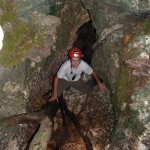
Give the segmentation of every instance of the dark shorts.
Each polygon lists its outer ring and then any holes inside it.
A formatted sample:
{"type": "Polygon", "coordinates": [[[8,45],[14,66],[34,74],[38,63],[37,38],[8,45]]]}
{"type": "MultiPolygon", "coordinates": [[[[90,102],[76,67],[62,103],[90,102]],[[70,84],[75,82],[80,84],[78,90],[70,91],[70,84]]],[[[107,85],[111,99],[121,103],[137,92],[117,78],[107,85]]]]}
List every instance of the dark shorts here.
{"type": "Polygon", "coordinates": [[[75,81],[71,82],[73,81],[68,81],[64,79],[59,79],[58,82],[58,97],[61,96],[61,95],[65,89],[70,88],[68,87],[72,87],[88,95],[89,94],[91,93],[93,89],[93,85],[91,84],[87,84],[90,82],[85,83],[82,79],[82,78],[77,81],[75,81]]]}

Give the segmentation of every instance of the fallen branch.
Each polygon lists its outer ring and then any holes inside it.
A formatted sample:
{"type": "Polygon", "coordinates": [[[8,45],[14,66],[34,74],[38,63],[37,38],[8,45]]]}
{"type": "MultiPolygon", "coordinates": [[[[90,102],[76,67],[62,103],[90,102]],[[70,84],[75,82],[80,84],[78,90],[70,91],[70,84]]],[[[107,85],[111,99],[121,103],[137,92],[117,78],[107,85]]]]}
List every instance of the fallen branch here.
{"type": "Polygon", "coordinates": [[[58,103],[56,102],[48,102],[41,111],[33,113],[27,113],[16,115],[9,117],[0,119],[0,124],[1,128],[2,126],[6,127],[13,126],[19,124],[37,123],[41,124],[40,125],[39,129],[28,147],[29,147],[29,150],[35,150],[39,149],[42,150],[46,150],[47,148],[48,141],[51,139],[52,133],[53,123],[54,117],[56,114],[58,110],[58,103]]]}
{"type": "Polygon", "coordinates": [[[37,133],[32,141],[30,145],[29,150],[39,150],[37,149],[42,150],[46,150],[47,148],[48,143],[52,136],[52,122],[48,119],[50,118],[46,117],[41,121],[41,123],[40,127],[37,133]]]}
{"type": "Polygon", "coordinates": [[[13,126],[18,124],[22,124],[35,123],[35,122],[40,124],[39,130],[38,130],[33,139],[29,144],[28,149],[31,150],[38,150],[36,149],[42,150],[46,150],[49,141],[50,139],[51,141],[54,118],[60,106],[62,112],[63,122],[65,126],[65,118],[63,112],[64,111],[65,111],[67,116],[71,121],[74,125],[81,136],[85,144],[87,150],[93,150],[92,144],[90,140],[86,134],[86,132],[82,126],[80,124],[76,118],[73,112],[70,111],[67,106],[63,98],[61,96],[61,99],[59,99],[59,105],[56,101],[54,102],[49,102],[46,104],[44,106],[42,110],[38,112],[32,113],[27,113],[16,115],[9,117],[1,119],[0,120],[0,126],[4,126],[6,127],[13,126]]]}
{"type": "Polygon", "coordinates": [[[31,114],[23,113],[25,114],[21,114],[12,116],[5,118],[0,119],[0,124],[1,128],[3,126],[7,127],[12,126],[19,124],[31,123],[36,122],[38,123],[42,121],[46,116],[45,114],[35,113],[29,113],[31,114]]]}

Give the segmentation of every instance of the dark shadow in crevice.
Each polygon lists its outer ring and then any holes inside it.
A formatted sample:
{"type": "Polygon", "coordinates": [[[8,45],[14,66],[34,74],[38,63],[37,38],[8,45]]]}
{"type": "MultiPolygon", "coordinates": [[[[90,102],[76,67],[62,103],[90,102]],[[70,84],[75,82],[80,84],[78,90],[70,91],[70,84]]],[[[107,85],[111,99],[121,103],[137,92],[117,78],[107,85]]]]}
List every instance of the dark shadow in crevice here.
{"type": "Polygon", "coordinates": [[[92,45],[95,43],[96,39],[96,31],[93,27],[92,25],[92,21],[91,20],[85,23],[78,29],[77,33],[78,37],[76,41],[73,44],[73,46],[78,48],[82,50],[83,56],[84,54],[83,60],[89,64],[91,64],[93,53],[94,55],[94,51],[92,49],[92,45]]]}

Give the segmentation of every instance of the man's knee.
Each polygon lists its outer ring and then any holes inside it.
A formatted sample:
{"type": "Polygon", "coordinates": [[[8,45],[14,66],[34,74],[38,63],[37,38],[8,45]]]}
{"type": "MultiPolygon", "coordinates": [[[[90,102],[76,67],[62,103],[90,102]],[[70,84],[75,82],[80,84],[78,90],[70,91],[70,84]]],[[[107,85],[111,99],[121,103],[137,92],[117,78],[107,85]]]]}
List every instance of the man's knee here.
{"type": "Polygon", "coordinates": [[[58,97],[62,95],[64,90],[70,87],[70,85],[69,81],[63,79],[59,79],[58,86],[58,97]]]}

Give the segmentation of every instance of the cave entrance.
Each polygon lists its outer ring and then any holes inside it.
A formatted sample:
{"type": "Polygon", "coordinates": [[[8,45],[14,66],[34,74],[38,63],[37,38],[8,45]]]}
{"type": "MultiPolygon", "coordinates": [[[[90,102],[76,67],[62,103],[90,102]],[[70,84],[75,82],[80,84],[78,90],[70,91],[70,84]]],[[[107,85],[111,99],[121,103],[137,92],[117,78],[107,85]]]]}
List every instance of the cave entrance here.
{"type": "Polygon", "coordinates": [[[94,52],[92,49],[92,45],[95,43],[96,39],[96,31],[93,27],[92,25],[92,21],[91,20],[85,23],[78,29],[77,33],[78,37],[76,41],[73,44],[74,47],[77,47],[82,50],[83,54],[83,58],[82,59],[89,64],[91,64],[92,57],[94,52]]]}

